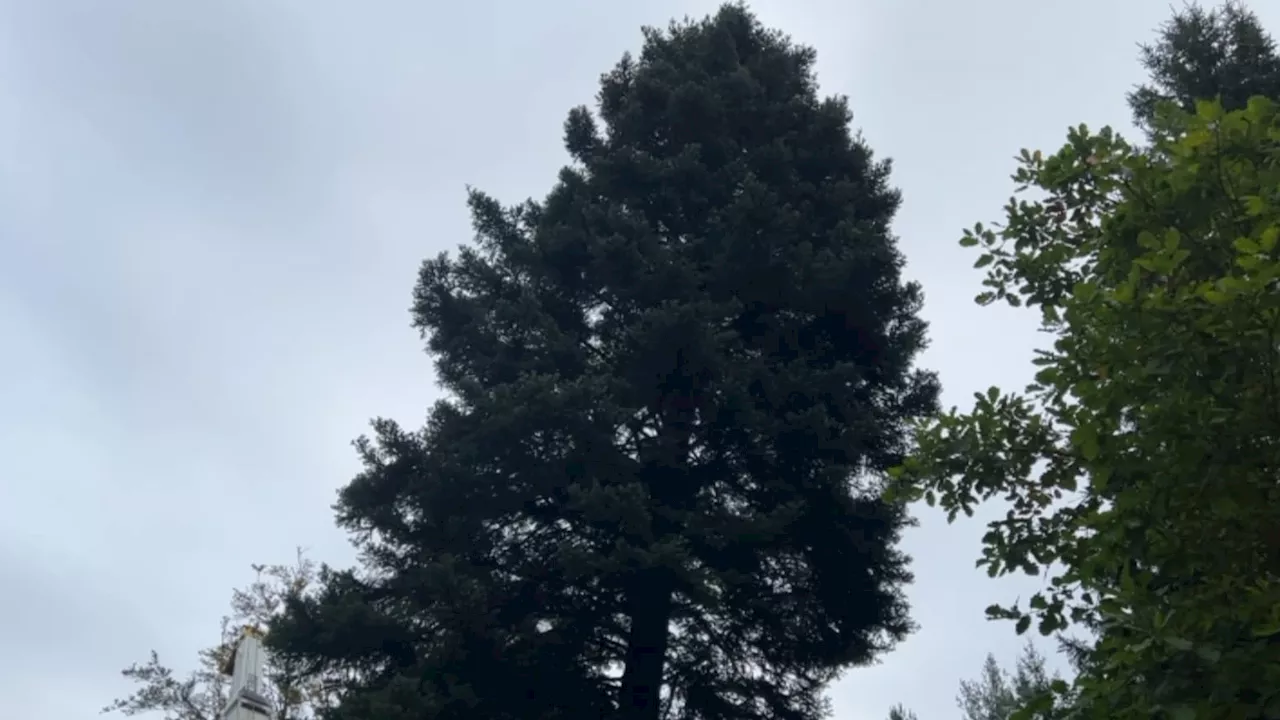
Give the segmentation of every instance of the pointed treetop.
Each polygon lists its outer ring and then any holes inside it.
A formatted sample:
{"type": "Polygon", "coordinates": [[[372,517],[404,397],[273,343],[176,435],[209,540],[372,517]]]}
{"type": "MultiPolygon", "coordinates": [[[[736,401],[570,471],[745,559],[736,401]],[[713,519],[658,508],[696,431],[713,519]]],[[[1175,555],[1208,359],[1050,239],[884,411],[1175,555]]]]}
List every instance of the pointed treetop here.
{"type": "Polygon", "coordinates": [[[1129,103],[1139,127],[1150,128],[1158,105],[1171,101],[1188,112],[1195,112],[1195,101],[1219,99],[1227,111],[1244,108],[1249,98],[1258,94],[1280,101],[1280,54],[1273,38],[1262,26],[1257,16],[1242,3],[1231,1],[1210,10],[1196,4],[1189,5],[1161,27],[1157,39],[1141,47],[1141,61],[1149,73],[1149,81],[1129,94],[1129,103]]]}

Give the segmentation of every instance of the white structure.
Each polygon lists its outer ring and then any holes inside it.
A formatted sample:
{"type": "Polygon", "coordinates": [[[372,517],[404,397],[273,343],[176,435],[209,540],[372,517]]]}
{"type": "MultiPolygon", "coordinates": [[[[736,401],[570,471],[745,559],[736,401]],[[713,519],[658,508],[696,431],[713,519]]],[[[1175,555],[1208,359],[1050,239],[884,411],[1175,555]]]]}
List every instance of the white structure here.
{"type": "Polygon", "coordinates": [[[271,704],[264,692],[263,681],[265,656],[262,645],[262,633],[255,628],[246,626],[222,672],[232,676],[228,703],[221,716],[222,720],[274,720],[271,704]]]}

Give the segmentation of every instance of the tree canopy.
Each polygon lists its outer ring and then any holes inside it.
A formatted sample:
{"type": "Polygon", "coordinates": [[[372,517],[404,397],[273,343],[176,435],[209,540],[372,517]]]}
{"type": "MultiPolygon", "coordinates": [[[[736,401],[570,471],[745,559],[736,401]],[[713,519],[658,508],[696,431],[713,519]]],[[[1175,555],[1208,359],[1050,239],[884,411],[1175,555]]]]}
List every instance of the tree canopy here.
{"type": "Polygon", "coordinates": [[[1129,101],[1138,125],[1148,128],[1155,122],[1157,110],[1162,103],[1172,102],[1186,112],[1194,114],[1198,100],[1217,100],[1228,110],[1244,109],[1249,98],[1259,95],[1280,101],[1280,58],[1275,41],[1244,3],[1232,1],[1212,9],[1193,4],[1176,13],[1159,31],[1156,41],[1142,46],[1141,59],[1150,79],[1130,94],[1129,101]]]}
{"type": "MultiPolygon", "coordinates": [[[[952,519],[984,499],[1000,498],[1011,505],[1005,519],[990,524],[980,565],[993,574],[1049,572],[1050,583],[1026,608],[991,606],[989,614],[1014,620],[1019,634],[1034,624],[1046,635],[1077,623],[1092,631],[1093,639],[1066,643],[1079,674],[1073,688],[1058,683],[1059,703],[1078,713],[1112,717],[1273,717],[1280,712],[1277,602],[1275,480],[1277,440],[1276,346],[1277,213],[1280,59],[1271,37],[1241,4],[1208,11],[1194,5],[1177,14],[1142,55],[1152,80],[1129,96],[1137,120],[1148,134],[1148,145],[1133,147],[1110,130],[1072,129],[1067,146],[1051,156],[1023,151],[1014,182],[1037,197],[1009,201],[1003,226],[968,231],[960,244],[982,249],[975,266],[988,269],[980,304],[1000,301],[1039,308],[1053,346],[1038,351],[1036,381],[1022,393],[979,393],[971,413],[952,411],[920,428],[920,452],[897,471],[905,495],[943,504],[952,519]]],[[[1023,714],[1048,710],[1042,701],[1022,708],[1023,714]]]]}
{"type": "Polygon", "coordinates": [[[418,432],[381,419],[358,445],[366,469],[342,490],[336,513],[363,553],[360,568],[324,572],[318,595],[294,601],[267,636],[275,652],[314,670],[355,676],[333,718],[512,718],[559,717],[809,719],[825,712],[824,687],[842,669],[872,662],[912,629],[902,588],[911,577],[897,541],[908,520],[904,508],[881,498],[881,475],[908,451],[908,425],[935,410],[937,380],[912,365],[925,340],[920,288],[900,277],[903,260],[889,227],[900,199],[889,183],[889,167],[850,131],[851,114],[844,98],[820,98],[813,73],[815,53],[764,27],[741,5],[727,5],[710,17],[646,31],[640,56],[626,56],[601,79],[597,110],[573,109],[564,126],[571,161],[545,199],[506,206],[477,190],[469,195],[477,242],[422,264],[412,313],[448,393],[418,432]]]}
{"type": "MultiPolygon", "coordinates": [[[[957,704],[961,712],[961,720],[1009,720],[1033,703],[1041,702],[1042,698],[1052,695],[1054,684],[1062,682],[1056,673],[1051,675],[1047,668],[1046,657],[1028,640],[1015,662],[1013,673],[1001,667],[993,654],[986,655],[980,675],[974,680],[961,680],[957,704]]],[[[899,703],[890,709],[889,720],[917,720],[916,714],[899,703]]],[[[1047,713],[1040,713],[1037,718],[1055,717],[1047,713]]]]}
{"type": "MultiPolygon", "coordinates": [[[[146,662],[134,664],[122,671],[123,676],[137,684],[135,692],[114,701],[103,709],[104,713],[119,712],[127,716],[157,713],[166,720],[219,720],[228,700],[229,678],[222,671],[243,626],[266,627],[274,616],[281,611],[286,597],[308,593],[316,577],[319,566],[299,549],[294,564],[254,565],[255,579],[250,585],[232,590],[229,614],[221,617],[216,643],[197,651],[196,668],[184,675],[162,661],[154,650],[146,662]]],[[[325,685],[334,678],[301,677],[298,666],[280,658],[267,656],[263,692],[272,704],[276,720],[311,720],[324,705],[328,695],[325,685]]]]}
{"type": "Polygon", "coordinates": [[[977,266],[989,268],[979,303],[1002,301],[1039,308],[1053,347],[1038,351],[1036,381],[1022,393],[981,392],[971,412],[951,411],[926,424],[918,435],[921,450],[897,471],[907,492],[941,504],[953,518],[982,499],[1002,497],[1011,503],[1006,519],[991,522],[981,564],[992,574],[1048,572],[1051,583],[1024,608],[992,606],[989,613],[1048,634],[1082,621],[1101,631],[1090,661],[1075,682],[1077,711],[1101,717],[1274,717],[1280,710],[1280,554],[1280,484],[1280,388],[1277,384],[1280,262],[1275,248],[1280,237],[1280,115],[1274,102],[1258,96],[1243,109],[1227,113],[1218,102],[1201,101],[1194,116],[1168,103],[1153,120],[1151,147],[1137,150],[1109,129],[1073,128],[1066,146],[1052,155],[1024,152],[1014,182],[1042,194],[1035,200],[1010,200],[1002,228],[974,227],[960,242],[981,251],[977,266]]]}
{"type": "Polygon", "coordinates": [[[962,712],[962,720],[1009,720],[1018,711],[1052,691],[1052,682],[1057,678],[1049,673],[1046,664],[1046,659],[1029,641],[1016,660],[1012,674],[1000,666],[994,655],[988,653],[978,679],[961,681],[957,703],[962,712]]]}

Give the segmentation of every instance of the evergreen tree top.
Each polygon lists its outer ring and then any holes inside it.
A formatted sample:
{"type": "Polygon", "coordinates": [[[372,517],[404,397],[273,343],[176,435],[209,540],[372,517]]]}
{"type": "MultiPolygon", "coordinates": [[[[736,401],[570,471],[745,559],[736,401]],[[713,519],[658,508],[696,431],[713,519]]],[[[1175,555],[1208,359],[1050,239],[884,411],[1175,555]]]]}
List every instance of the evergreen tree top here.
{"type": "Polygon", "coordinates": [[[1141,59],[1150,76],[1149,82],[1138,87],[1128,97],[1138,125],[1150,130],[1158,104],[1171,101],[1185,112],[1195,112],[1197,100],[1219,100],[1227,111],[1244,109],[1249,98],[1258,95],[1280,101],[1280,58],[1275,41],[1244,3],[1232,1],[1212,9],[1196,4],[1189,5],[1161,27],[1156,40],[1141,47],[1141,59]]]}

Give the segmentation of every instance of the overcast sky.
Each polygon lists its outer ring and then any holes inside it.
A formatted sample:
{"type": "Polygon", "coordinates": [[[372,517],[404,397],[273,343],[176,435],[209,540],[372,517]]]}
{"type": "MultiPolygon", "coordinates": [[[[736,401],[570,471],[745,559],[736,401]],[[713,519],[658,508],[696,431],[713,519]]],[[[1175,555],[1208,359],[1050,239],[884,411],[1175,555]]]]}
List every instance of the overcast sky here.
{"type": "MultiPolygon", "coordinates": [[[[419,260],[471,239],[463,189],[470,183],[510,202],[545,194],[566,157],[559,140],[566,111],[594,97],[598,75],[640,43],[639,26],[713,11],[713,1],[483,0],[463,2],[295,0],[0,0],[0,520],[0,694],[7,717],[81,720],[130,687],[117,671],[152,650],[185,669],[215,636],[231,588],[251,580],[250,562],[288,562],[299,544],[316,558],[346,565],[351,553],[330,519],[334,492],[357,468],[349,442],[380,414],[417,427],[435,392],[430,364],[407,320],[410,293],[419,260]]],[[[1019,147],[1057,148],[1068,124],[1129,126],[1123,93],[1142,78],[1135,47],[1169,14],[1169,0],[968,0],[758,0],[753,7],[764,21],[817,48],[823,90],[850,95],[856,123],[879,154],[892,157],[906,200],[896,226],[912,275],[924,284],[933,343],[924,363],[941,371],[948,405],[992,384],[1021,388],[1037,338],[1031,316],[972,305],[981,275],[956,243],[961,227],[998,218],[1019,147]]],[[[984,606],[1028,594],[1028,583],[993,582],[973,569],[982,528],[972,522],[950,527],[928,512],[908,540],[918,579],[911,593],[920,631],[877,667],[853,671],[833,689],[838,719],[878,720],[899,700],[928,720],[956,717],[957,682],[976,674],[987,651],[1010,662],[1020,646],[1009,625],[984,622],[984,606]]],[[[1269,27],[1280,30],[1280,4],[1255,2],[1269,27]]]]}

